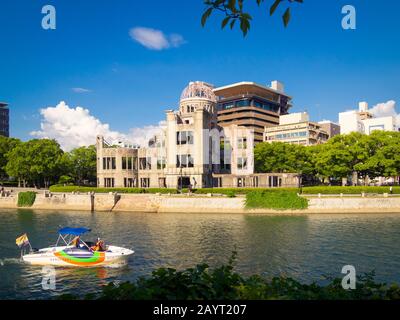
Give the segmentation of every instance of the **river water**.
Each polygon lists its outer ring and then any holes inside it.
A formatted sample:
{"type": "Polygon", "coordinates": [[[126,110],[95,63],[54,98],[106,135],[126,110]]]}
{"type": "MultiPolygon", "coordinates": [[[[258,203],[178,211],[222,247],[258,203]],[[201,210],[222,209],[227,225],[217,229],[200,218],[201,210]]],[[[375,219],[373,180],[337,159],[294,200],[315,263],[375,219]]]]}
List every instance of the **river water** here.
{"type": "Polygon", "coordinates": [[[61,212],[21,210],[0,210],[0,299],[29,299],[48,298],[64,293],[82,294],[95,291],[108,282],[132,280],[149,274],[157,267],[187,268],[204,262],[214,267],[227,262],[235,246],[238,253],[236,270],[244,275],[260,274],[266,277],[285,275],[305,282],[322,281],[324,275],[340,277],[342,267],[349,264],[355,266],[358,273],[375,271],[377,280],[389,282],[400,282],[400,214],[327,215],[271,216],[231,214],[170,214],[61,212]],[[38,249],[55,243],[59,226],[82,227],[92,228],[92,233],[86,239],[91,240],[100,235],[107,243],[134,249],[136,253],[130,258],[128,266],[121,268],[56,268],[56,290],[42,290],[42,268],[23,264],[19,258],[20,253],[15,244],[16,237],[27,232],[32,245],[38,249]]]}

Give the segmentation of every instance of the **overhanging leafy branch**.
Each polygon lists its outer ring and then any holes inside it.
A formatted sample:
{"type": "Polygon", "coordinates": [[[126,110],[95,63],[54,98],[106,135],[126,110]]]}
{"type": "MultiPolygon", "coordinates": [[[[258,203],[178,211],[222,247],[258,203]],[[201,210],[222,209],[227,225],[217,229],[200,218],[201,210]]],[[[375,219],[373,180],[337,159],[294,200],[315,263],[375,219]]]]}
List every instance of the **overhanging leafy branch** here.
{"type": "MultiPolygon", "coordinates": [[[[221,23],[222,30],[229,24],[230,28],[233,29],[237,21],[240,23],[240,29],[245,37],[250,29],[252,17],[249,13],[245,11],[244,4],[244,0],[204,0],[204,4],[206,5],[206,9],[203,14],[201,20],[202,27],[204,26],[209,18],[213,12],[217,11],[222,12],[225,16],[221,23]]],[[[273,0],[273,2],[269,9],[269,14],[272,16],[280,5],[285,2],[289,2],[289,5],[286,9],[282,17],[285,28],[288,25],[291,18],[291,11],[290,4],[294,2],[303,3],[303,0],[273,0]]],[[[266,0],[255,0],[259,8],[266,0]]]]}

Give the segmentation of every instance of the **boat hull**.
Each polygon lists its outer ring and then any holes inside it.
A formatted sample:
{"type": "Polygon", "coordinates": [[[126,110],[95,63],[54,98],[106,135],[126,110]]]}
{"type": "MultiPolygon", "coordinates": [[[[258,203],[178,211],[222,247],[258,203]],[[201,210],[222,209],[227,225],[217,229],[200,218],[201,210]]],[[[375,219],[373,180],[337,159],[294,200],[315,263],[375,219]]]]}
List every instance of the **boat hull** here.
{"type": "Polygon", "coordinates": [[[101,266],[122,265],[127,264],[129,256],[131,256],[134,252],[132,250],[114,246],[109,246],[107,251],[100,252],[98,251],[93,252],[85,249],[80,249],[72,247],[58,247],[41,249],[37,252],[25,255],[22,258],[24,262],[33,265],[40,265],[44,266],[46,265],[59,266],[82,267],[94,267],[101,266]]]}

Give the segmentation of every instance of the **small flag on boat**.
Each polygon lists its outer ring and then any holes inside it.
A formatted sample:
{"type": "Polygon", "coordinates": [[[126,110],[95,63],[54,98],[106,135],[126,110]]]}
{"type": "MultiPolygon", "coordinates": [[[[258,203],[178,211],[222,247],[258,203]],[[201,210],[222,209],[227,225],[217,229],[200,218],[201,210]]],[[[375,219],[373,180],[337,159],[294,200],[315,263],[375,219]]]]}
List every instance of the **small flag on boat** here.
{"type": "Polygon", "coordinates": [[[27,235],[26,233],[16,239],[16,245],[20,247],[22,247],[29,244],[29,240],[27,235]]]}

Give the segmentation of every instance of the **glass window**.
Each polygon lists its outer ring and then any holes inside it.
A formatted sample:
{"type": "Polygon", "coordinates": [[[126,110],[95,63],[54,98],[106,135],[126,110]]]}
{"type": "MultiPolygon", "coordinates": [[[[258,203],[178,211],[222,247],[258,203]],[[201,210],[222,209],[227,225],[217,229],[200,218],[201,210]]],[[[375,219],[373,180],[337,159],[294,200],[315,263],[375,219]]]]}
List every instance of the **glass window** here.
{"type": "Polygon", "coordinates": [[[188,167],[190,168],[194,167],[194,158],[190,155],[188,155],[188,167]]]}
{"type": "Polygon", "coordinates": [[[112,169],[115,170],[116,168],[116,158],[114,157],[107,157],[103,158],[103,168],[104,170],[108,170],[112,169]]]}
{"type": "Polygon", "coordinates": [[[193,144],[194,142],[193,132],[192,131],[188,131],[187,134],[187,140],[188,144],[193,144]]]}
{"type": "Polygon", "coordinates": [[[127,169],[127,158],[126,157],[122,157],[122,169],[125,170],[127,169]]]}
{"type": "Polygon", "coordinates": [[[165,157],[161,157],[163,158],[158,158],[157,161],[157,169],[160,170],[165,168],[166,166],[166,161],[165,157]]]}
{"type": "Polygon", "coordinates": [[[127,160],[127,166],[128,170],[132,170],[133,168],[133,161],[132,157],[128,157],[127,160]]]}
{"type": "Polygon", "coordinates": [[[247,169],[247,158],[243,157],[239,157],[237,160],[237,167],[239,170],[243,170],[247,169]]]}
{"type": "Polygon", "coordinates": [[[246,138],[240,137],[242,138],[238,138],[238,149],[247,149],[247,138],[246,138]]]}
{"type": "Polygon", "coordinates": [[[182,155],[177,155],[177,162],[176,167],[179,168],[189,168],[194,167],[194,161],[193,157],[189,154],[186,154],[182,155]]]}
{"type": "Polygon", "coordinates": [[[238,107],[243,107],[250,106],[250,101],[248,100],[239,100],[241,101],[236,101],[235,106],[238,107]]]}
{"type": "Polygon", "coordinates": [[[146,168],[147,170],[151,170],[151,157],[147,157],[146,160],[146,168]]]}
{"type": "Polygon", "coordinates": [[[177,143],[178,145],[193,144],[194,142],[193,132],[191,131],[179,131],[181,132],[177,132],[177,143]]]}
{"type": "Polygon", "coordinates": [[[146,168],[146,158],[139,158],[139,169],[141,170],[145,170],[146,168]]]}

